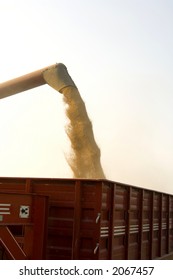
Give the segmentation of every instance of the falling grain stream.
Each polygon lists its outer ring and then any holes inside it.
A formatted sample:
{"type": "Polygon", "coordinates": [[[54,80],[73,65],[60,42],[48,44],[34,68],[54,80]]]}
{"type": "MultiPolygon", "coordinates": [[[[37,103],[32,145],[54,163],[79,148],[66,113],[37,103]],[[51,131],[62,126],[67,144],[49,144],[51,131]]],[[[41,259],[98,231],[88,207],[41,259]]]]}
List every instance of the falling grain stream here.
{"type": "Polygon", "coordinates": [[[95,141],[91,122],[89,118],[87,113],[85,104],[81,97],[79,92],[77,88],[73,87],[66,87],[62,90],[63,98],[65,105],[66,116],[68,117],[69,121],[65,129],[71,143],[71,149],[72,149],[71,153],[67,158],[68,163],[72,170],[75,178],[105,178],[105,177],[100,161],[100,150],[95,141]]]}

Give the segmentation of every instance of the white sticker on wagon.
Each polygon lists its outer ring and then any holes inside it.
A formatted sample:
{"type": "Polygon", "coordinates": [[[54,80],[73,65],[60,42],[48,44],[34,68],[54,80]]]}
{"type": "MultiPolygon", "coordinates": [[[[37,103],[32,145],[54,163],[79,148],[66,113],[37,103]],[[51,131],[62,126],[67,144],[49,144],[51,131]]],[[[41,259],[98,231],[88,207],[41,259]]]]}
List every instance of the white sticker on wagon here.
{"type": "Polygon", "coordinates": [[[19,217],[22,218],[28,218],[29,216],[29,206],[21,205],[20,208],[19,217]]]}

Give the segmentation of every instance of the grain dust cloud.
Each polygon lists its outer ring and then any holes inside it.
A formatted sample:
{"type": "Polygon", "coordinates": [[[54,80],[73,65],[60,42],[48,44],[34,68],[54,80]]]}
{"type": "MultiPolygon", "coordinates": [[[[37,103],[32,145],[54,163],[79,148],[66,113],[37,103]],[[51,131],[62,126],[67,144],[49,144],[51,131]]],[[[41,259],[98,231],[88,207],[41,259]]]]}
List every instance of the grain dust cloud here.
{"type": "Polygon", "coordinates": [[[79,92],[77,88],[69,74],[65,65],[60,63],[53,68],[49,69],[44,72],[44,78],[49,85],[58,91],[63,94],[63,99],[65,106],[65,112],[68,119],[68,123],[65,127],[65,130],[69,139],[71,143],[71,154],[66,156],[66,159],[73,172],[73,176],[76,178],[98,178],[102,179],[106,177],[105,176],[101,165],[100,158],[100,150],[96,143],[94,136],[92,125],[87,113],[85,104],[81,97],[79,92]]]}

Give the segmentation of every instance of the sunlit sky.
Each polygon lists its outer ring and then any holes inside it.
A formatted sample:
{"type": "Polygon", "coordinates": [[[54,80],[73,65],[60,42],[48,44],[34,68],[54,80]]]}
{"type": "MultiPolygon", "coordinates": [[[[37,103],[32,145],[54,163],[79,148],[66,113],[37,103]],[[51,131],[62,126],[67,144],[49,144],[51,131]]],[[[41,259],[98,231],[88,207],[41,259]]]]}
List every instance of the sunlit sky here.
{"type": "MultiPolygon", "coordinates": [[[[89,116],[92,121],[96,140],[101,150],[101,160],[107,179],[169,193],[173,193],[173,59],[173,0],[163,0],[46,0],[31,0],[27,1],[13,0],[1,0],[0,6],[1,43],[0,52],[0,83],[59,62],[64,63],[77,86],[86,105],[89,116]]],[[[69,178],[73,176],[65,158],[69,151],[70,145],[64,130],[66,122],[62,95],[48,86],[43,86],[38,88],[0,100],[0,176],[21,177],[46,177],[69,178]]]]}

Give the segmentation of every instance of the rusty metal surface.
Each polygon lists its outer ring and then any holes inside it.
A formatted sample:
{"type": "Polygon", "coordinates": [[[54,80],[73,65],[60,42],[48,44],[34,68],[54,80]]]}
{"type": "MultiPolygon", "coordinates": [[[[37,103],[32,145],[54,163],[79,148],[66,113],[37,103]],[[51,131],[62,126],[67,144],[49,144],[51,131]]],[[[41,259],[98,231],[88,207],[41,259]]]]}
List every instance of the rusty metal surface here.
{"type": "MultiPolygon", "coordinates": [[[[46,245],[45,259],[52,259],[147,259],[161,259],[173,252],[173,197],[172,195],[106,180],[63,179],[21,178],[0,178],[0,192],[5,191],[8,193],[32,193],[49,197],[48,215],[46,229],[41,228],[41,224],[37,227],[36,231],[44,232],[44,237],[40,236],[46,245]]],[[[33,215],[37,221],[42,217],[46,216],[46,208],[38,205],[38,211],[33,215]]],[[[21,240],[13,228],[13,232],[20,244],[21,240]]],[[[38,242],[38,234],[36,234],[34,245],[38,242]]]]}

